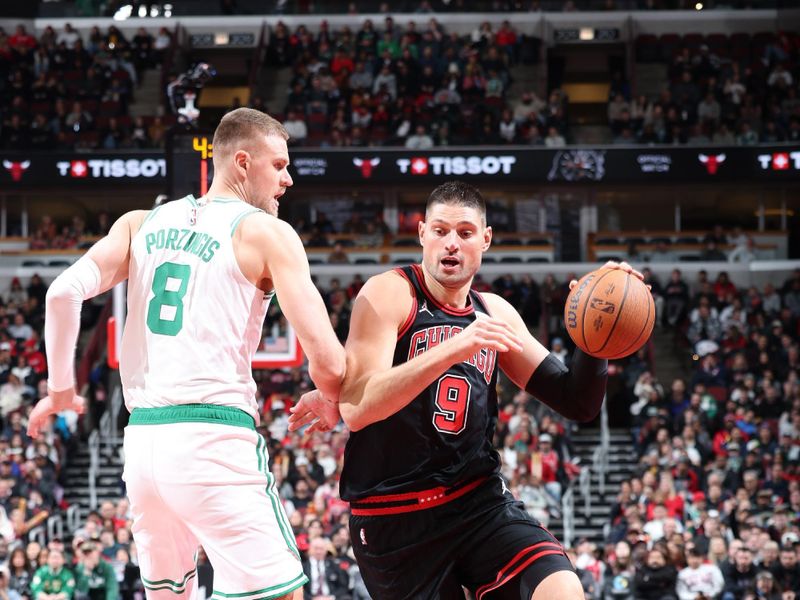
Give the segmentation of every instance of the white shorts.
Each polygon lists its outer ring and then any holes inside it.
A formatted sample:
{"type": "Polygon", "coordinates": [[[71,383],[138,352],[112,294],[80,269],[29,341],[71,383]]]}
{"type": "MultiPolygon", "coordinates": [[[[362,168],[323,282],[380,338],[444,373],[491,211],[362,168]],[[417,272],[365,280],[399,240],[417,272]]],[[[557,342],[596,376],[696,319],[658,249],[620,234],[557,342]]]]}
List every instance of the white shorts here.
{"type": "Polygon", "coordinates": [[[293,533],[277,493],[273,476],[269,471],[265,439],[255,429],[252,417],[237,408],[196,404],[161,408],[135,409],[125,430],[125,465],[123,478],[126,483],[133,519],[132,533],[137,546],[141,574],[148,599],[194,598],[196,589],[196,550],[202,546],[214,569],[213,600],[267,600],[285,595],[306,583],[293,533]]]}

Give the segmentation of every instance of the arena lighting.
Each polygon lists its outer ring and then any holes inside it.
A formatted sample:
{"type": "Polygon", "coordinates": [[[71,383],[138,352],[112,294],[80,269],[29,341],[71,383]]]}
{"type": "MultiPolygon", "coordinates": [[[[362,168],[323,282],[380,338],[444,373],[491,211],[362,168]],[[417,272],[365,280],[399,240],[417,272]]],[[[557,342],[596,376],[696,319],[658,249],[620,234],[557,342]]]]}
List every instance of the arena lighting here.
{"type": "Polygon", "coordinates": [[[702,2],[697,2],[695,5],[695,9],[698,11],[700,11],[702,10],[704,6],[702,2]]]}
{"type": "Polygon", "coordinates": [[[117,21],[122,21],[127,19],[131,17],[133,9],[133,5],[128,4],[120,7],[116,12],[112,18],[117,21]]]}
{"type": "Polygon", "coordinates": [[[230,38],[229,34],[226,32],[219,32],[214,34],[214,44],[218,46],[224,46],[228,45],[230,38]]]}
{"type": "Polygon", "coordinates": [[[589,27],[582,27],[579,31],[579,39],[583,41],[592,41],[595,37],[595,32],[593,28],[589,27]]]}

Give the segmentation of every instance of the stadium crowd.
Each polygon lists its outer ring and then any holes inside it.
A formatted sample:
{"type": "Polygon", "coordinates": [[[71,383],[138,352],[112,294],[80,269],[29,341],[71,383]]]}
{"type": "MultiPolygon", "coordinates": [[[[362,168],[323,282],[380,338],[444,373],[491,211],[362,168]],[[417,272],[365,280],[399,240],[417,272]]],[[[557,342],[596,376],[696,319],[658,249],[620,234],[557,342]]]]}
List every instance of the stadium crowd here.
{"type": "MultiPolygon", "coordinates": [[[[800,359],[800,269],[783,284],[737,289],[722,271],[687,283],[678,270],[661,283],[646,271],[657,303],[661,329],[674,332],[678,351],[694,357],[692,377],[662,384],[646,350],[614,366],[630,409],[638,467],[620,486],[602,546],[580,539],[570,551],[589,600],[793,599],[800,588],[800,359]]],[[[70,598],[142,598],[135,547],[123,488],[119,500],[103,502],[70,539],[52,539],[43,547],[28,538],[28,531],[65,506],[61,475],[68,449],[78,434],[75,414],[60,414],[43,441],[33,442],[24,436],[25,417],[34,400],[45,393],[46,368],[40,340],[46,283],[36,276],[29,281],[14,280],[2,297],[0,339],[0,550],[0,594],[37,599],[58,587],[70,598]]],[[[347,433],[343,425],[328,434],[288,433],[288,409],[312,385],[304,369],[256,371],[262,415],[261,432],[268,442],[274,474],[308,572],[325,574],[307,585],[307,597],[328,596],[340,600],[369,598],[350,551],[347,504],[338,497],[338,479],[347,433]]],[[[500,407],[496,441],[510,489],[543,524],[561,516],[561,495],[579,470],[570,438],[573,426],[501,378],[498,396],[500,407]]],[[[504,276],[489,281],[477,277],[474,287],[506,297],[563,361],[569,362],[569,341],[560,322],[569,279],[504,276]]],[[[351,280],[333,279],[321,289],[334,328],[342,340],[347,334],[350,306],[364,282],[358,275],[351,280]]],[[[273,334],[284,326],[278,305],[273,305],[264,328],[273,334]]],[[[210,567],[201,556],[197,580],[210,592],[210,567]]]]}
{"type": "Polygon", "coordinates": [[[105,32],[96,26],[84,37],[68,23],[58,32],[48,25],[37,39],[21,24],[11,33],[0,28],[0,100],[0,147],[7,150],[100,149],[142,148],[163,147],[165,130],[170,121],[159,116],[130,118],[128,109],[144,70],[159,67],[172,42],[171,33],[164,27],[155,36],[142,27],[129,39],[113,24],[105,32]]]}
{"type": "Polygon", "coordinates": [[[791,31],[777,34],[736,34],[729,37],[719,34],[704,37],[696,34],[662,36],[660,41],[653,36],[641,36],[637,44],[638,62],[643,63],[659,62],[667,64],[668,83],[656,98],[640,94],[617,72],[611,83],[607,117],[616,143],[631,144],[754,145],[759,143],[796,142],[800,139],[800,37],[791,31]]]}
{"type": "Polygon", "coordinates": [[[567,125],[567,98],[560,90],[553,91],[545,101],[528,92],[515,107],[508,102],[507,94],[512,81],[510,67],[520,61],[521,55],[534,53],[532,40],[518,33],[507,19],[498,24],[484,22],[466,37],[450,31],[433,17],[419,28],[414,20],[403,26],[387,15],[379,27],[369,18],[355,32],[347,25],[335,31],[323,20],[314,34],[303,24],[292,31],[280,21],[274,29],[268,47],[268,63],[278,66],[291,66],[292,72],[283,121],[296,144],[331,146],[403,145],[412,150],[459,144],[507,144],[516,143],[562,145],[567,125]]]}

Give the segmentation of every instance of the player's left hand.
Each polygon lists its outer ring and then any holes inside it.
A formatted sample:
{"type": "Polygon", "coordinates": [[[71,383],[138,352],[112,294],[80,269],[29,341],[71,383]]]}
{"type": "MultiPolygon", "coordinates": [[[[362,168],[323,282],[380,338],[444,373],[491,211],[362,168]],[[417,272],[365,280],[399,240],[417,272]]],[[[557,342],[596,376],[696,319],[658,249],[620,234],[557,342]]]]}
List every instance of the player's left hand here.
{"type": "Polygon", "coordinates": [[[335,427],[340,418],[339,404],[324,397],[319,390],[313,390],[301,396],[297,404],[290,408],[289,431],[295,431],[306,425],[311,424],[307,433],[312,433],[316,431],[324,432],[329,431],[335,427]]]}
{"type": "Polygon", "coordinates": [[[84,398],[76,394],[74,389],[63,390],[58,392],[48,389],[48,396],[39,400],[29,415],[27,433],[33,440],[37,437],[50,416],[65,410],[73,410],[79,414],[85,413],[86,402],[84,398]]]}
{"type": "Polygon", "coordinates": [[[626,262],[618,262],[610,260],[603,265],[603,268],[616,269],[622,270],[637,277],[643,281],[644,277],[642,273],[635,269],[630,265],[626,262]]]}

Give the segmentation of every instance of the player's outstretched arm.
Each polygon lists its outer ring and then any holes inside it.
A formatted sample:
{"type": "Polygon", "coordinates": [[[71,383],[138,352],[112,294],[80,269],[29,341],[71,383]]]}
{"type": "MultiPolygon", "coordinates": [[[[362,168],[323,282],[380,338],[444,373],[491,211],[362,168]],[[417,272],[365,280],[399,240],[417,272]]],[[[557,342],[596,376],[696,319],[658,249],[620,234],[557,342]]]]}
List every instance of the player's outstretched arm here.
{"type": "MultiPolygon", "coordinates": [[[[290,225],[274,217],[259,213],[247,219],[245,227],[255,226],[268,229],[262,245],[269,274],[280,303],[281,309],[296,332],[309,361],[309,375],[323,395],[330,400],[338,401],[341,386],[345,370],[345,353],[333,330],[327,311],[321,296],[311,279],[308,260],[300,238],[290,225]]],[[[246,228],[242,235],[248,235],[246,228]]]]}
{"type": "Polygon", "coordinates": [[[48,396],[37,403],[29,418],[28,433],[34,438],[50,415],[69,408],[79,412],[83,412],[84,400],[76,394],[74,386],[74,355],[80,327],[80,314],[83,301],[106,291],[127,277],[128,272],[131,240],[137,231],[147,211],[132,211],[122,216],[114,224],[107,235],[99,241],[82,257],[58,276],[49,287],[47,291],[44,335],[46,348],[48,371],[48,396]]]}
{"type": "Polygon", "coordinates": [[[455,364],[469,358],[482,348],[491,348],[503,353],[522,350],[522,346],[516,334],[502,322],[494,319],[479,318],[462,332],[422,354],[396,366],[392,366],[398,332],[408,316],[412,303],[408,283],[394,272],[388,272],[370,279],[362,289],[353,306],[349,335],[346,345],[348,366],[340,403],[341,415],[350,429],[356,431],[370,424],[387,418],[406,406],[429,385],[455,364]]]}
{"type": "Polygon", "coordinates": [[[518,353],[506,353],[499,356],[499,366],[514,383],[563,416],[576,421],[585,422],[593,420],[599,413],[605,393],[607,374],[607,360],[595,358],[576,349],[569,369],[532,336],[518,312],[505,299],[493,294],[482,294],[493,316],[507,323],[522,341],[523,351],[518,353]]]}

